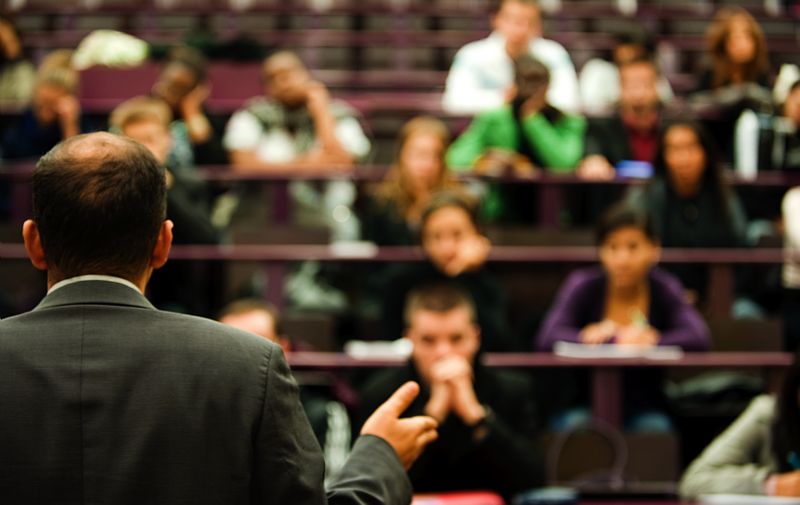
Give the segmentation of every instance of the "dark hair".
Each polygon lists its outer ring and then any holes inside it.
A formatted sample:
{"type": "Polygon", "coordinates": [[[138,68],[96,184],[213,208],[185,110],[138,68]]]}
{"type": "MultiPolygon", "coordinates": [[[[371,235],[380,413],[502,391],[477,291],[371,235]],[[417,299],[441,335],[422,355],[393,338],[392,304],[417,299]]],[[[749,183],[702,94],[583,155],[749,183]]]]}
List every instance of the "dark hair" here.
{"type": "Polygon", "coordinates": [[[655,41],[652,33],[643,26],[639,24],[630,23],[621,28],[613,33],[614,46],[625,45],[635,45],[641,47],[644,52],[643,56],[648,58],[652,57],[655,52],[655,41]]]}
{"type": "Polygon", "coordinates": [[[725,216],[729,217],[728,199],[730,190],[723,173],[716,146],[705,128],[695,120],[689,119],[678,119],[668,123],[660,132],[657,149],[654,161],[654,171],[656,176],[663,177],[666,182],[670,192],[674,192],[665,159],[665,140],[668,133],[675,127],[683,127],[691,129],[697,137],[705,154],[705,165],[701,181],[700,192],[711,192],[716,198],[718,207],[723,211],[725,216]]]}
{"type": "Polygon", "coordinates": [[[94,133],[73,137],[58,144],[40,159],[36,166],[32,182],[33,204],[33,219],[38,227],[48,268],[63,279],[86,274],[105,274],[135,280],[144,272],[151,258],[166,212],[166,182],[164,169],[144,146],[126,138],[108,133],[94,133]]]}
{"type": "Polygon", "coordinates": [[[457,308],[464,307],[469,311],[471,322],[476,323],[476,309],[475,304],[470,295],[453,283],[435,283],[418,286],[409,293],[406,299],[404,318],[406,326],[410,326],[412,315],[421,309],[441,314],[447,313],[457,308]]]}
{"type": "Polygon", "coordinates": [[[243,298],[232,302],[225,306],[220,312],[217,318],[220,321],[227,316],[240,315],[255,312],[260,312],[268,314],[272,320],[276,336],[285,337],[284,332],[285,331],[283,321],[277,308],[272,304],[256,298],[243,298]]]}
{"type": "Polygon", "coordinates": [[[641,230],[649,240],[654,243],[658,243],[659,239],[653,221],[647,212],[623,201],[615,204],[604,212],[596,225],[595,236],[595,241],[598,246],[602,245],[611,234],[619,229],[632,227],[641,230]]]}
{"type": "Polygon", "coordinates": [[[532,96],[544,86],[548,85],[550,81],[550,72],[546,65],[534,57],[528,54],[523,54],[514,59],[514,78],[517,91],[517,96],[523,101],[532,96]]]}
{"type": "Polygon", "coordinates": [[[798,402],[798,393],[800,389],[800,361],[795,355],[795,362],[785,375],[780,391],[776,398],[774,419],[771,427],[772,435],[772,453],[775,459],[778,469],[781,473],[796,470],[794,462],[790,462],[790,454],[795,453],[794,459],[800,455],[800,406],[798,402]]]}
{"type": "Polygon", "coordinates": [[[184,67],[190,71],[195,77],[195,83],[199,84],[207,80],[207,71],[208,63],[206,58],[200,51],[188,46],[176,46],[169,51],[167,66],[174,65],[179,65],[184,67]]]}
{"type": "Polygon", "coordinates": [[[420,231],[424,230],[426,224],[431,215],[437,211],[444,208],[453,207],[461,209],[466,212],[470,220],[476,229],[480,229],[477,212],[477,206],[474,200],[468,195],[461,191],[453,190],[445,190],[434,194],[431,198],[428,204],[422,212],[420,219],[420,231]]]}

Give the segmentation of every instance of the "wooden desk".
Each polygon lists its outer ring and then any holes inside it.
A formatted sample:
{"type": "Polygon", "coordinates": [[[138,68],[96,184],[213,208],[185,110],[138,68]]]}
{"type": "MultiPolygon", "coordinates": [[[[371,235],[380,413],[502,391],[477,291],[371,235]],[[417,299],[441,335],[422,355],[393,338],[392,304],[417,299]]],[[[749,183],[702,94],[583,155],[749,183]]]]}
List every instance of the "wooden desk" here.
{"type": "MultiPolygon", "coordinates": [[[[656,360],[640,358],[584,359],[564,358],[548,353],[491,353],[483,355],[483,363],[490,367],[525,368],[587,368],[591,369],[592,405],[593,417],[617,427],[621,426],[623,401],[622,392],[622,374],[625,369],[646,367],[712,369],[761,369],[766,371],[771,389],[778,385],[782,370],[790,366],[793,361],[793,353],[775,352],[752,353],[726,352],[687,353],[680,360],[656,360]]],[[[359,359],[338,353],[295,352],[289,355],[289,362],[294,369],[324,369],[328,370],[362,368],[381,368],[401,366],[406,360],[402,358],[359,359]]]]}

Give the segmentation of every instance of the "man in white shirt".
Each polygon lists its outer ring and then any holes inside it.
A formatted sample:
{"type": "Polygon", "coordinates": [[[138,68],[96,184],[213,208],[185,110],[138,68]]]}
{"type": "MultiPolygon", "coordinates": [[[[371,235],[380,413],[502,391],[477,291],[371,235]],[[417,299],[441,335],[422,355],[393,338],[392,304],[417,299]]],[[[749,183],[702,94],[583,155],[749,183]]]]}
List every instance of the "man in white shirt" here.
{"type": "Polygon", "coordinates": [[[448,75],[442,104],[445,111],[454,114],[474,114],[502,107],[513,83],[513,59],[526,52],[543,62],[550,70],[551,82],[547,98],[549,103],[565,112],[580,113],[580,105],[577,74],[567,51],[558,42],[541,38],[541,17],[537,0],[500,0],[491,21],[493,32],[489,37],[466,45],[457,52],[448,75]]]}
{"type": "MultiPolygon", "coordinates": [[[[356,111],[343,102],[332,100],[326,86],[313,79],[300,59],[293,52],[281,51],[268,57],[263,63],[264,96],[254,98],[232,116],[227,126],[223,142],[229,152],[233,169],[272,172],[327,172],[345,175],[359,160],[363,160],[370,152],[371,146],[356,117],[356,111]]],[[[358,236],[358,222],[351,208],[355,198],[355,188],[351,181],[335,180],[324,185],[321,191],[317,186],[304,181],[293,181],[289,186],[295,210],[295,219],[302,225],[330,225],[334,240],[355,240],[358,236]]],[[[244,214],[254,214],[262,211],[249,209],[244,214]]]]}

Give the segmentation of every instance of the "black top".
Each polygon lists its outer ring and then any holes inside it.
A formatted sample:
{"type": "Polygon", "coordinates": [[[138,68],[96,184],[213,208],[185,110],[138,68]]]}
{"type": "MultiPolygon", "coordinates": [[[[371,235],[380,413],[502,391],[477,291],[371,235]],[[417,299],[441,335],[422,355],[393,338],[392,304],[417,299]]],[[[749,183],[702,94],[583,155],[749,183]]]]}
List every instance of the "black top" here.
{"type": "Polygon", "coordinates": [[[361,225],[361,239],[375,243],[379,246],[407,246],[419,244],[419,232],[411,227],[395,204],[391,201],[384,201],[368,194],[359,200],[359,210],[361,225]]]}
{"type": "MultiPolygon", "coordinates": [[[[535,410],[531,383],[527,376],[506,370],[488,369],[476,364],[474,370],[474,385],[477,398],[484,405],[489,407],[493,413],[486,425],[486,437],[476,441],[473,428],[466,426],[455,414],[450,414],[438,428],[439,438],[431,444],[408,472],[415,492],[435,492],[467,490],[491,490],[507,497],[524,490],[542,485],[543,478],[542,452],[537,443],[535,410]]],[[[381,371],[362,389],[362,403],[359,415],[361,422],[398,387],[410,379],[421,384],[421,393],[402,416],[424,415],[424,408],[430,397],[430,389],[422,383],[413,363],[408,363],[404,368],[381,371]]]]}

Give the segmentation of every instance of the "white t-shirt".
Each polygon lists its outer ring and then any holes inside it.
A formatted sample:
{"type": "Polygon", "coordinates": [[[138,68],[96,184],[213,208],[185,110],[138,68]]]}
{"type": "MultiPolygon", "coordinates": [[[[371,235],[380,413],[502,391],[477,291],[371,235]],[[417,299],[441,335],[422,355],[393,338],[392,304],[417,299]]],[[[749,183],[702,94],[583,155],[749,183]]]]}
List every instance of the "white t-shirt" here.
{"type": "MultiPolygon", "coordinates": [[[[446,112],[454,114],[475,114],[503,106],[505,92],[513,84],[514,78],[513,63],[505,48],[505,39],[496,32],[486,38],[466,45],[456,53],[447,78],[442,106],[446,112]]],[[[537,38],[530,41],[530,54],[541,61],[550,70],[550,82],[547,99],[551,105],[565,112],[577,113],[581,111],[577,76],[574,65],[564,47],[554,41],[541,38],[537,38]]]]}

